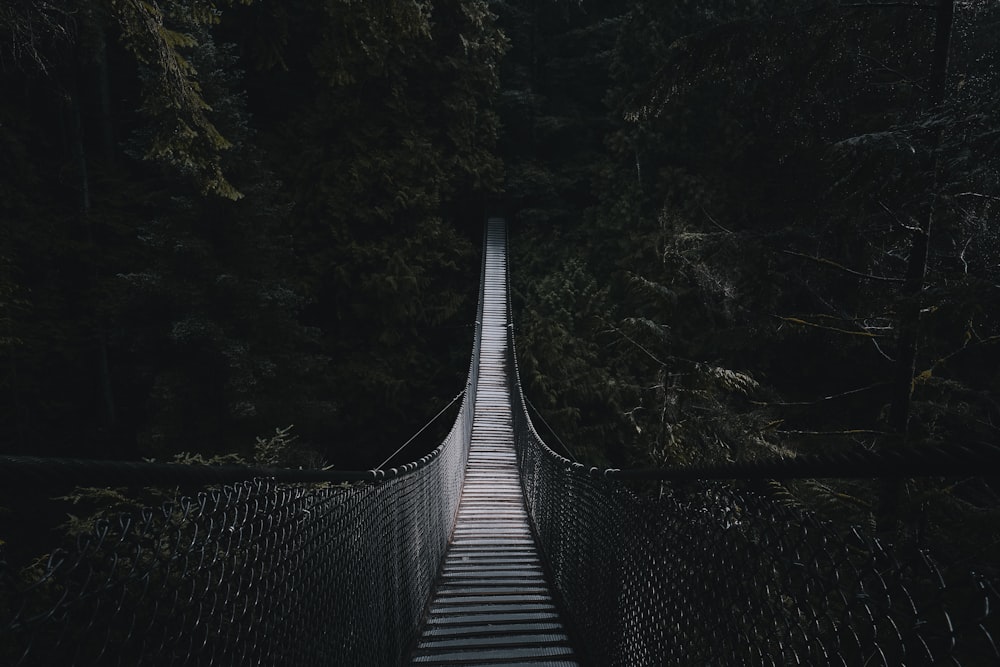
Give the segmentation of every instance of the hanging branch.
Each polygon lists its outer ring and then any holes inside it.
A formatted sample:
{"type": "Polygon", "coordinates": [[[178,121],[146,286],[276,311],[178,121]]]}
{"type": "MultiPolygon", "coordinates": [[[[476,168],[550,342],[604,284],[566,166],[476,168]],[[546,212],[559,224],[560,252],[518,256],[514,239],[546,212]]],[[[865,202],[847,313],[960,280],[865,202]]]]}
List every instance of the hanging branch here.
{"type": "Polygon", "coordinates": [[[866,279],[896,283],[903,283],[904,279],[900,278],[881,276],[860,272],[828,259],[804,254],[788,250],[781,250],[782,253],[812,261],[846,273],[854,276],[866,279]]]}
{"type": "Polygon", "coordinates": [[[817,431],[795,430],[776,430],[775,433],[786,435],[828,436],[855,435],[870,435],[887,436],[891,434],[885,431],[866,429],[846,429],[848,430],[830,431],[817,431]]]}
{"type": "Polygon", "coordinates": [[[906,2],[873,2],[870,1],[861,3],[844,3],[839,5],[840,8],[902,8],[918,10],[933,10],[937,7],[933,5],[917,4],[906,2]]]}
{"type": "Polygon", "coordinates": [[[602,318],[602,322],[609,327],[613,331],[621,336],[626,340],[634,345],[653,361],[662,367],[667,367],[666,363],[659,359],[646,348],[631,337],[615,325],[607,321],[602,318]]]}
{"type": "Polygon", "coordinates": [[[889,381],[882,381],[867,386],[846,391],[836,394],[824,397],[811,401],[777,402],[749,401],[753,404],[766,407],[786,407],[807,406],[816,405],[824,402],[841,398],[865,392],[874,389],[890,385],[889,381]]]}
{"type": "Polygon", "coordinates": [[[920,230],[919,226],[912,225],[908,225],[900,220],[898,217],[887,205],[880,201],[878,202],[880,206],[893,220],[899,227],[912,233],[919,233],[920,230]]]}
{"type": "Polygon", "coordinates": [[[842,333],[848,335],[870,338],[878,338],[885,336],[882,334],[878,334],[865,331],[853,331],[830,326],[823,325],[807,321],[799,318],[774,315],[771,316],[775,318],[789,323],[812,327],[842,333]]]}
{"type": "Polygon", "coordinates": [[[700,206],[701,211],[703,212],[710,222],[724,232],[728,234],[733,234],[733,232],[722,225],[703,207],[705,206],[700,206]]]}

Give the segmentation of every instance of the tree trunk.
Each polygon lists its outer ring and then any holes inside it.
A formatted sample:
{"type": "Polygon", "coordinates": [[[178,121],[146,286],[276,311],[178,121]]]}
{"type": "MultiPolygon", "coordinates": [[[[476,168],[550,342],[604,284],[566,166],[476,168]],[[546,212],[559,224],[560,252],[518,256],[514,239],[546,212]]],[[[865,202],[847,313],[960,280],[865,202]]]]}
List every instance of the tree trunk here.
{"type": "Polygon", "coordinates": [[[69,110],[69,142],[73,163],[76,170],[78,194],[77,211],[81,224],[86,225],[89,239],[92,235],[90,228],[89,212],[91,207],[89,174],[83,137],[82,122],[82,116],[79,97],[81,92],[75,87],[70,91],[69,110]]]}
{"type": "MultiPolygon", "coordinates": [[[[903,301],[898,321],[897,361],[893,386],[894,394],[890,409],[889,424],[892,431],[900,438],[901,444],[905,444],[909,428],[909,419],[922,306],[921,294],[924,286],[934,214],[939,165],[938,154],[943,129],[939,126],[931,130],[928,140],[929,145],[928,170],[931,175],[931,200],[919,229],[913,232],[911,247],[902,293],[903,301]]],[[[944,100],[953,14],[954,0],[938,0],[934,52],[929,91],[929,107],[936,107],[944,100]]]]}
{"type": "MultiPolygon", "coordinates": [[[[85,228],[91,252],[96,252],[96,244],[91,209],[90,183],[80,104],[80,89],[74,86],[70,93],[69,123],[70,133],[70,150],[77,173],[79,195],[78,204],[78,213],[80,222],[85,228]]],[[[103,323],[98,319],[96,336],[97,348],[97,379],[101,399],[100,403],[101,423],[105,431],[105,439],[113,444],[116,440],[117,422],[117,414],[111,379],[107,337],[103,323]]],[[[94,276],[95,284],[99,279],[98,270],[95,263],[94,276]]]]}
{"type": "MultiPolygon", "coordinates": [[[[901,292],[901,304],[897,324],[896,362],[891,385],[892,394],[887,425],[895,440],[894,446],[904,447],[909,443],[910,417],[923,301],[922,297],[929,255],[930,242],[936,205],[936,190],[938,185],[940,162],[938,155],[943,128],[939,125],[930,131],[928,138],[928,154],[926,170],[930,175],[930,201],[919,228],[913,232],[905,279],[901,292]]],[[[934,49],[929,83],[928,106],[932,110],[944,101],[954,10],[954,0],[938,0],[936,17],[934,49]]],[[[884,483],[880,514],[887,527],[895,530],[899,520],[899,507],[902,484],[899,480],[884,483]]]]}
{"type": "Polygon", "coordinates": [[[110,75],[106,34],[103,28],[98,28],[97,39],[97,72],[96,72],[100,114],[99,119],[103,157],[110,165],[114,160],[115,148],[111,106],[110,83],[110,75]]]}

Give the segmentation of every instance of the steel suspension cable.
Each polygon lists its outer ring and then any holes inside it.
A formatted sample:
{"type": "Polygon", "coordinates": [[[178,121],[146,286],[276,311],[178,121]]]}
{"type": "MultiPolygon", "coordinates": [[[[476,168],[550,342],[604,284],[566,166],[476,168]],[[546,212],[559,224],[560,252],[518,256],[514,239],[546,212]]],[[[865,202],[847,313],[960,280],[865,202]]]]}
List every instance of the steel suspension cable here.
{"type": "Polygon", "coordinates": [[[0,504],[5,510],[0,545],[0,665],[126,666],[134,664],[302,667],[335,664],[370,666],[399,664],[417,637],[424,610],[453,531],[465,475],[478,384],[486,269],[485,242],[475,334],[465,389],[393,455],[401,451],[460,399],[464,398],[449,434],[432,453],[389,470],[300,470],[234,465],[199,465],[0,456],[0,504]],[[81,503],[68,527],[51,531],[44,519],[66,514],[59,502],[81,503]],[[59,487],[75,488],[67,497],[52,499],[59,487]]]}
{"type": "Polygon", "coordinates": [[[560,438],[556,432],[548,423],[544,418],[541,413],[525,395],[524,400],[528,407],[530,407],[539,419],[545,426],[552,435],[574,462],[579,461],[572,449],[560,438]]]}
{"type": "Polygon", "coordinates": [[[388,457],[375,467],[376,470],[381,470],[385,464],[391,460],[410,444],[415,439],[429,427],[456,402],[465,395],[466,391],[464,388],[443,408],[413,435],[388,457]]]}

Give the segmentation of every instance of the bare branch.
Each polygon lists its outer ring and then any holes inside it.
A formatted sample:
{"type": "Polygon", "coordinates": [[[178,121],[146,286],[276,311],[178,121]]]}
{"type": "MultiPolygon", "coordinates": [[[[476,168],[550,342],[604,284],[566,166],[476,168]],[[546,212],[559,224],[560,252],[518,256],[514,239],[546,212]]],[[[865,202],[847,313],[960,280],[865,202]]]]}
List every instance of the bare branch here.
{"type": "Polygon", "coordinates": [[[961,346],[957,349],[949,353],[934,361],[928,369],[919,375],[930,375],[940,366],[970,347],[976,347],[996,342],[1000,342],[1000,335],[995,335],[984,339],[980,338],[973,340],[973,331],[970,322],[970,328],[961,346]]]}
{"type": "Polygon", "coordinates": [[[891,329],[891,326],[882,327],[864,324],[872,320],[877,319],[888,321],[888,317],[849,317],[842,315],[833,315],[821,313],[813,313],[802,315],[802,317],[815,318],[840,321],[856,324],[866,330],[875,329],[891,329]]]}
{"type": "Polygon", "coordinates": [[[659,365],[664,367],[668,365],[659,359],[646,348],[632,338],[618,327],[611,323],[605,321],[606,324],[614,331],[638,348],[648,357],[659,365]]]}
{"type": "MultiPolygon", "coordinates": [[[[832,311],[839,312],[843,321],[852,321],[842,311],[826,300],[823,296],[811,289],[814,296],[825,306],[832,311]]],[[[879,354],[884,358],[892,363],[896,363],[896,360],[885,352],[881,347],[877,338],[873,337],[869,339],[879,354]]],[[[868,327],[863,330],[867,331],[868,327]]]]}
{"type": "Polygon", "coordinates": [[[704,207],[705,206],[700,206],[701,210],[706,216],[713,224],[724,232],[728,234],[732,234],[733,232],[723,226],[711,216],[704,207]]]}
{"type": "Polygon", "coordinates": [[[964,273],[967,274],[969,269],[968,262],[966,259],[966,254],[971,243],[975,237],[975,234],[971,234],[967,240],[961,252],[958,257],[962,264],[964,269],[964,273]]]}
{"type": "Polygon", "coordinates": [[[873,435],[888,436],[892,434],[884,431],[861,429],[848,429],[850,430],[832,431],[815,431],[793,430],[776,430],[775,433],[786,435],[799,435],[820,436],[843,435],[873,435]]]}
{"type": "Polygon", "coordinates": [[[881,347],[878,341],[874,337],[871,341],[880,355],[891,363],[895,363],[896,359],[885,352],[881,347]]]}
{"type": "Polygon", "coordinates": [[[913,233],[921,233],[920,227],[908,225],[900,220],[896,214],[886,205],[880,201],[879,204],[882,209],[890,215],[896,224],[902,228],[913,233]]]}
{"type": "Polygon", "coordinates": [[[929,5],[917,4],[909,2],[873,2],[869,1],[861,3],[844,3],[839,5],[840,8],[903,8],[919,10],[933,10],[937,8],[933,5],[929,5]]]}
{"type": "Polygon", "coordinates": [[[903,283],[905,279],[873,275],[853,270],[829,259],[813,256],[788,250],[781,250],[785,254],[810,260],[817,263],[830,267],[857,277],[873,280],[897,283],[903,283]]]}
{"type": "Polygon", "coordinates": [[[890,385],[890,382],[883,381],[859,388],[824,397],[811,401],[785,402],[769,402],[751,401],[752,403],[762,406],[777,406],[781,407],[817,405],[823,402],[837,399],[857,394],[881,387],[890,385]]]}
{"type": "Polygon", "coordinates": [[[994,201],[1000,201],[1000,197],[976,192],[963,192],[950,195],[953,197],[973,197],[986,199],[994,201]]]}
{"type": "Polygon", "coordinates": [[[996,335],[985,338],[980,338],[976,341],[976,345],[983,345],[991,343],[1000,342],[1000,335],[996,335]]]}
{"type": "Polygon", "coordinates": [[[926,92],[925,88],[916,83],[926,77],[919,79],[914,79],[906,74],[896,69],[891,67],[885,62],[865,53],[863,57],[877,65],[887,72],[899,77],[899,81],[891,82],[895,85],[901,82],[906,82],[911,84],[918,90],[922,92],[926,92]]]}
{"type": "Polygon", "coordinates": [[[848,335],[872,338],[885,337],[881,334],[877,334],[864,331],[852,331],[835,327],[822,325],[804,320],[799,318],[775,315],[771,316],[780,320],[799,325],[806,326],[842,333],[848,335]]]}

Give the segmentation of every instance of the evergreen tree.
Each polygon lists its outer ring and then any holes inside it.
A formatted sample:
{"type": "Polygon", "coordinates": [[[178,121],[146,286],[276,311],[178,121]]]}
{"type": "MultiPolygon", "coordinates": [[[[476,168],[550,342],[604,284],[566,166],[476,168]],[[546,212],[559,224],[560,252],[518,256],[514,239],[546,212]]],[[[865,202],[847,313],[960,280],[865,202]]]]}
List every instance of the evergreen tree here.
{"type": "Polygon", "coordinates": [[[338,465],[372,465],[457,391],[466,370],[476,281],[471,239],[478,235],[482,198],[501,178],[492,148],[498,120],[491,107],[504,40],[482,0],[390,3],[160,2],[109,0],[79,9],[55,0],[45,3],[8,2],[0,11],[4,33],[2,121],[4,192],[1,291],[3,325],[4,450],[106,456],[167,455],[179,449],[215,452],[250,446],[254,435],[294,423],[303,440],[339,457],[338,465]]]}
{"type": "Polygon", "coordinates": [[[16,191],[3,210],[6,267],[9,373],[4,376],[5,451],[106,457],[160,454],[194,446],[216,451],[239,442],[251,445],[253,435],[288,420],[258,406],[293,399],[286,386],[262,386],[261,377],[295,375],[308,356],[288,355],[308,337],[294,319],[298,298],[284,284],[290,255],[282,257],[278,234],[283,215],[274,184],[249,141],[245,103],[239,98],[235,59],[215,43],[210,29],[219,15],[210,3],[120,3],[95,4],[72,14],[59,5],[11,6],[4,18],[15,46],[3,73],[5,89],[16,93],[4,98],[5,155],[3,186],[16,191]],[[252,201],[237,207],[228,201],[241,196],[221,173],[224,159],[252,201]],[[216,333],[216,348],[199,357],[198,333],[216,333]],[[258,422],[241,426],[239,416],[258,415],[258,422]],[[50,31],[36,35],[22,23],[50,31]],[[23,48],[24,34],[36,39],[23,48]]]}
{"type": "Polygon", "coordinates": [[[327,370],[330,392],[340,396],[335,416],[325,425],[338,446],[337,458],[359,466],[374,466],[452,396],[467,368],[469,320],[473,317],[476,276],[472,245],[460,232],[468,223],[444,219],[449,203],[495,187],[500,168],[491,151],[497,122],[489,106],[496,87],[496,66],[504,44],[485,2],[391,3],[376,5],[331,1],[311,15],[322,31],[306,62],[314,71],[312,98],[292,118],[281,140],[289,146],[281,172],[295,191],[294,232],[310,304],[305,314],[306,322],[322,331],[322,347],[332,361],[327,370]]]}
{"type": "MultiPolygon", "coordinates": [[[[701,461],[887,444],[899,313],[915,300],[901,295],[910,238],[931,193],[926,136],[934,127],[946,127],[936,153],[941,165],[936,192],[940,225],[931,240],[927,279],[920,299],[925,313],[915,377],[914,442],[987,438],[996,404],[991,384],[958,359],[991,359],[993,290],[988,280],[992,241],[982,222],[990,216],[991,153],[990,76],[980,65],[994,48],[979,37],[996,18],[984,7],[964,8],[955,25],[962,24],[961,57],[953,54],[948,103],[927,107],[924,82],[934,60],[934,14],[905,7],[820,7],[797,12],[780,3],[670,5],[634,2],[622,20],[607,99],[616,125],[608,137],[597,206],[583,213],[575,234],[534,238],[534,253],[564,253],[567,242],[580,249],[594,278],[579,283],[603,285],[588,309],[606,321],[604,328],[576,321],[554,332],[564,349],[598,349],[589,377],[609,376],[628,390],[610,390],[604,406],[628,417],[601,440],[608,449],[624,445],[638,461],[701,461]]],[[[576,395],[581,378],[564,379],[558,364],[529,349],[522,354],[544,396],[576,395]]],[[[541,331],[545,296],[528,294],[525,328],[541,331]]],[[[579,421],[562,421],[564,440],[589,439],[579,421]]],[[[572,404],[554,399],[548,407],[553,421],[572,404]]]]}

